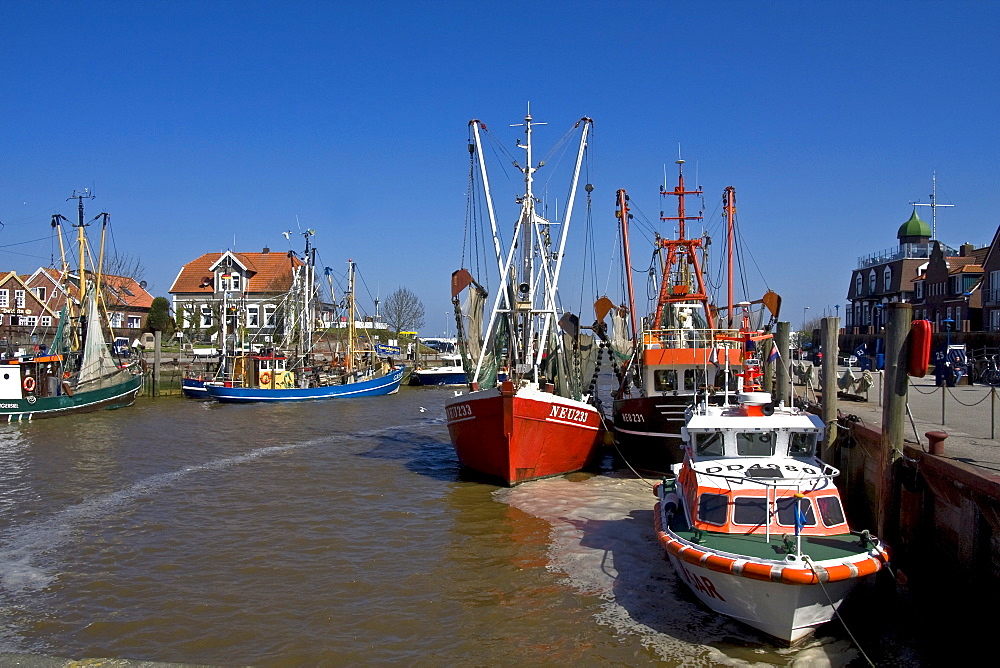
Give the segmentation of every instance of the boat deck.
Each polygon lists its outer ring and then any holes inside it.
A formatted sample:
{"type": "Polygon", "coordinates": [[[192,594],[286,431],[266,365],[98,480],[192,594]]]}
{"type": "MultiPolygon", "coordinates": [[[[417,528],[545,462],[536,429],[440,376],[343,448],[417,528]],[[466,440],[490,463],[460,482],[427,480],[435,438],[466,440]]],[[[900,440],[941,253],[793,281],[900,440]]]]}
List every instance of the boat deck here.
{"type": "MultiPolygon", "coordinates": [[[[714,550],[726,553],[732,557],[746,556],[762,559],[783,560],[787,552],[784,543],[782,534],[771,533],[770,542],[765,542],[765,534],[734,534],[697,531],[677,526],[676,517],[670,528],[676,535],[686,541],[714,550]]],[[[801,540],[802,552],[817,562],[821,561],[846,558],[868,550],[860,544],[860,537],[852,534],[842,534],[829,536],[809,536],[803,535],[801,540]]],[[[794,531],[785,534],[794,546],[794,531]]]]}

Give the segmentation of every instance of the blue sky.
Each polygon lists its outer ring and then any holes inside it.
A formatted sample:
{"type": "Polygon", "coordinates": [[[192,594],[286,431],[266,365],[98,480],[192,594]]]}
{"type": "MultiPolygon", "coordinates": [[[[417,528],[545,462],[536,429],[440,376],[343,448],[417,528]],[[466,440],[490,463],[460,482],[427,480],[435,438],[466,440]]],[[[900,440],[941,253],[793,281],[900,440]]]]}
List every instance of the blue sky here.
{"type": "MultiPolygon", "coordinates": [[[[387,294],[403,284],[419,295],[427,310],[427,337],[450,329],[448,279],[460,261],[468,166],[467,121],[478,117],[512,145],[529,99],[535,119],[551,124],[534,136],[543,149],[585,114],[596,121],[590,162],[599,242],[611,249],[615,190],[624,187],[646,215],[675,205],[660,202],[658,187],[682,145],[688,183],[705,187],[706,217],[718,216],[723,187],[736,186],[741,230],[768,286],[784,296],[783,318],[795,324],[843,303],[858,256],[891,247],[913,200],[928,202],[932,172],[938,172],[938,202],[957,205],[938,212],[938,236],[949,245],[989,243],[1000,221],[993,197],[999,181],[1000,2],[373,2],[42,2],[4,2],[0,46],[0,269],[28,272],[52,257],[49,223],[52,212],[74,218],[73,189],[94,188],[87,214],[111,213],[115,247],[142,260],[151,293],[165,296],[181,264],[207,251],[289,249],[281,231],[314,228],[323,263],[340,271],[354,258],[372,292],[387,294]]],[[[512,224],[517,211],[507,196],[497,200],[502,221],[512,224]]]]}

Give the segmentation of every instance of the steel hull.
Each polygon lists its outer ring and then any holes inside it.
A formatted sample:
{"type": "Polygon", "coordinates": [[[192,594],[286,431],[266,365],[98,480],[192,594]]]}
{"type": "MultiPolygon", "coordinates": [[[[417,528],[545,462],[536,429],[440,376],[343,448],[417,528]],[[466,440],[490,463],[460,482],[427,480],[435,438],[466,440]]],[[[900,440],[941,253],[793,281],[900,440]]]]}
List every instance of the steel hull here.
{"type": "Polygon", "coordinates": [[[615,400],[613,405],[615,440],[621,456],[633,467],[640,470],[662,474],[670,474],[672,464],[680,463],[683,459],[681,429],[685,423],[685,409],[694,402],[695,397],[691,395],[670,395],[668,396],[638,397],[615,400]]]}
{"type": "Polygon", "coordinates": [[[602,432],[601,415],[595,407],[582,402],[527,388],[502,392],[496,388],[464,394],[446,401],[449,433],[457,455],[462,465],[509,485],[580,470],[593,459],[601,442],[602,432]]]}

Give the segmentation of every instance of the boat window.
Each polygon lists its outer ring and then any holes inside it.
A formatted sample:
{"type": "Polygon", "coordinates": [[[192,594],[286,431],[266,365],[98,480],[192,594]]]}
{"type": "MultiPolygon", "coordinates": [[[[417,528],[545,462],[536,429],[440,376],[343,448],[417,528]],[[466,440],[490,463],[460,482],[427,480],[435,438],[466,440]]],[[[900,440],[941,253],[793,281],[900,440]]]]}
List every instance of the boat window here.
{"type": "Polygon", "coordinates": [[[734,499],[734,511],[733,522],[736,524],[757,526],[767,524],[767,504],[766,499],[759,497],[738,497],[734,499]]]}
{"type": "Polygon", "coordinates": [[[804,457],[813,455],[815,448],[817,437],[816,432],[790,432],[789,449],[789,456],[796,457],[804,457]]]}
{"type": "Polygon", "coordinates": [[[797,499],[794,497],[785,497],[777,500],[777,507],[778,521],[779,525],[794,527],[796,523],[795,512],[796,507],[795,502],[800,501],[799,507],[804,519],[803,526],[816,526],[816,521],[812,506],[808,498],[797,499]]]}
{"type": "Polygon", "coordinates": [[[656,370],[654,373],[654,391],[660,392],[669,391],[673,391],[677,389],[677,372],[674,370],[656,370]]]}
{"type": "Polygon", "coordinates": [[[725,525],[727,517],[728,499],[725,495],[706,493],[700,495],[699,500],[698,516],[699,520],[716,525],[725,525]]]}
{"type": "Polygon", "coordinates": [[[771,431],[767,432],[740,432],[736,433],[737,453],[740,456],[752,457],[773,456],[775,452],[776,432],[771,431]]]}
{"type": "Polygon", "coordinates": [[[694,436],[696,450],[696,454],[700,456],[722,456],[724,453],[724,436],[723,432],[711,432],[707,433],[695,433],[694,436]]]}
{"type": "Polygon", "coordinates": [[[686,369],[684,372],[684,390],[695,391],[706,384],[704,370],[700,369],[686,369]]]}
{"type": "Polygon", "coordinates": [[[822,521],[825,526],[830,527],[836,526],[845,523],[846,519],[843,510],[839,497],[835,496],[823,496],[816,499],[817,504],[822,521]]]}

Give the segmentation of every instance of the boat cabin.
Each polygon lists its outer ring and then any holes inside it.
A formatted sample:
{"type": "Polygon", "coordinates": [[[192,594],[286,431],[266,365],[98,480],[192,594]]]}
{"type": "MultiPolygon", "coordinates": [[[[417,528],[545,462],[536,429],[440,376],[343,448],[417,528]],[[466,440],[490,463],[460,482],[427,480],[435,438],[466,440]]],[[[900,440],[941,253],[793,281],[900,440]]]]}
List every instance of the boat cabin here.
{"type": "Polygon", "coordinates": [[[691,522],[698,529],[725,533],[781,535],[795,532],[797,524],[802,535],[826,535],[847,532],[846,519],[837,488],[831,480],[839,472],[817,459],[817,448],[824,432],[821,419],[814,415],[779,406],[771,416],[745,415],[739,407],[708,407],[690,419],[682,434],[688,456],[680,471],[680,480],[689,497],[687,507],[695,509],[691,522]]]}
{"type": "Polygon", "coordinates": [[[242,378],[244,387],[250,387],[276,389],[290,389],[296,387],[294,373],[287,369],[288,358],[284,355],[273,350],[269,350],[257,355],[239,357],[234,360],[234,370],[235,378],[242,378]]]}
{"type": "Polygon", "coordinates": [[[62,383],[62,363],[63,359],[62,355],[43,354],[36,356],[24,356],[3,360],[0,364],[0,400],[29,398],[30,403],[36,397],[53,397],[71,393],[68,389],[68,383],[62,383]]]}

